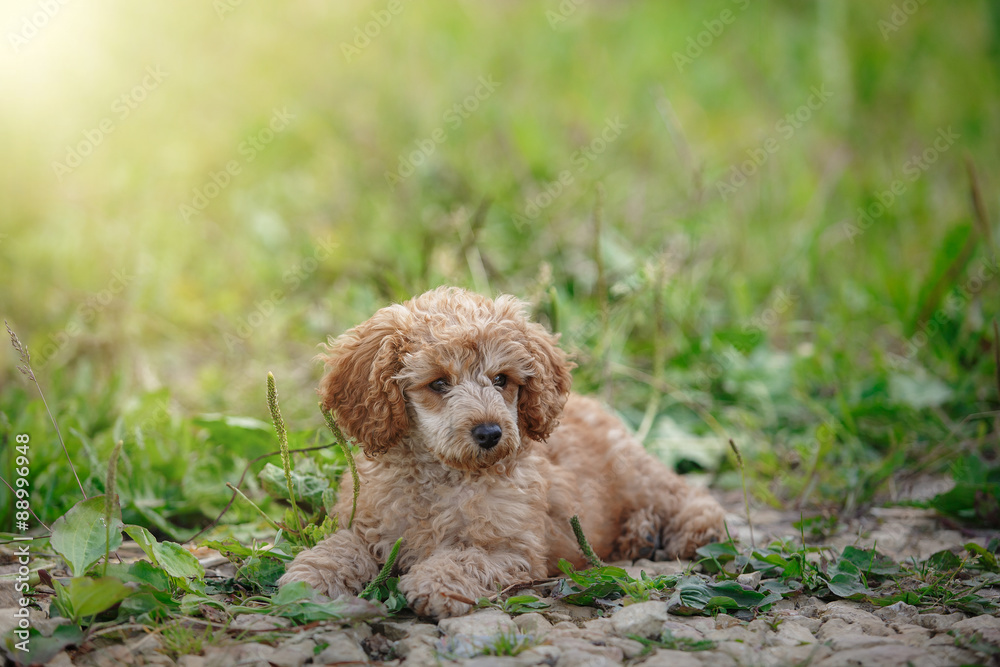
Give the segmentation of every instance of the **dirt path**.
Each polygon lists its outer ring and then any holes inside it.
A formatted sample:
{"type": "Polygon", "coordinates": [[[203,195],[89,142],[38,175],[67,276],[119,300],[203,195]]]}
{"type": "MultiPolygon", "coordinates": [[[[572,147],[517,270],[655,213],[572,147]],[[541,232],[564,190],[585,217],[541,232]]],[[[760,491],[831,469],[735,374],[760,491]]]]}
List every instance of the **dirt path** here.
{"type": "MultiPolygon", "coordinates": [[[[683,667],[741,665],[811,665],[826,667],[857,665],[936,667],[967,664],[1000,664],[1000,620],[994,615],[971,616],[913,607],[900,601],[887,608],[843,600],[832,601],[801,595],[779,601],[766,613],[707,616],[670,615],[665,601],[649,601],[608,609],[574,606],[547,597],[552,589],[541,585],[532,591],[551,605],[542,611],[512,616],[494,608],[433,624],[406,615],[347,628],[328,622],[289,633],[286,619],[267,616],[239,616],[234,624],[248,633],[241,640],[221,634],[204,644],[200,655],[175,655],[160,634],[139,631],[130,641],[57,656],[50,664],[59,666],[178,665],[185,667],[224,667],[240,665],[295,667],[310,664],[379,664],[419,667],[434,665],[553,665],[557,667],[588,665],[631,665],[683,667]],[[517,652],[515,656],[482,655],[487,646],[517,652]],[[672,639],[661,641],[667,631],[672,639]]],[[[968,541],[985,544],[989,534],[958,531],[926,510],[883,507],[839,526],[819,541],[838,551],[848,545],[872,547],[900,562],[911,557],[923,559],[945,548],[959,553],[968,541]]],[[[791,525],[800,518],[796,513],[756,509],[754,531],[757,545],[800,535],[791,525]]],[[[742,545],[751,543],[740,496],[727,497],[729,528],[742,545]]],[[[625,568],[635,577],[641,569],[652,575],[681,573],[687,563],[638,561],[625,568]]],[[[979,594],[992,599],[1000,597],[1000,587],[980,589],[979,594]]]]}

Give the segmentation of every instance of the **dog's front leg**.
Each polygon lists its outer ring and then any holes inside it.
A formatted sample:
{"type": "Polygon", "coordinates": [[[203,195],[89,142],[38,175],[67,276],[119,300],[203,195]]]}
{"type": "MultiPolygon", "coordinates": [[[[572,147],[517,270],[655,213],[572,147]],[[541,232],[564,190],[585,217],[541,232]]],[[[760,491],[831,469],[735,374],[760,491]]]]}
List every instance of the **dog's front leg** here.
{"type": "Polygon", "coordinates": [[[340,530],[314,547],[299,553],[280,580],[278,585],[283,585],[297,581],[305,581],[318,591],[332,598],[347,594],[355,595],[361,592],[366,584],[376,576],[380,568],[364,541],[352,531],[340,530]]]}
{"type": "Polygon", "coordinates": [[[506,586],[513,583],[530,580],[531,563],[526,558],[510,552],[490,552],[478,547],[440,549],[427,558],[414,564],[408,572],[399,578],[399,589],[405,596],[409,605],[418,615],[439,618],[461,615],[471,611],[471,605],[466,601],[475,601],[496,591],[496,585],[506,586]]]}

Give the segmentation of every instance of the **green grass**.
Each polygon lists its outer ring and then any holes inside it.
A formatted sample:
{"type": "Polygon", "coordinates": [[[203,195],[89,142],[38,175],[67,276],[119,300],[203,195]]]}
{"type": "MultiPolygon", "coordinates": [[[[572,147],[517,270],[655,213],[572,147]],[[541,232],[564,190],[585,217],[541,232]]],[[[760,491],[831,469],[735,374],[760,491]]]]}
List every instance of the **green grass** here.
{"type": "MultiPolygon", "coordinates": [[[[960,454],[996,471],[998,394],[992,325],[1000,298],[996,268],[1000,37],[995,3],[925,4],[898,29],[882,36],[893,3],[713,3],[693,5],[585,3],[554,29],[545,15],[556,3],[461,7],[440,3],[409,4],[349,63],[340,47],[384,5],[266,7],[243,4],[221,17],[208,5],[188,0],[159,7],[131,6],[91,11],[69,5],[2,68],[13,92],[0,111],[0,141],[7,147],[0,171],[0,311],[29,348],[88,495],[101,494],[112,447],[123,440],[118,485],[125,522],[146,525],[161,538],[183,541],[221,512],[247,462],[276,448],[260,386],[269,370],[281,380],[291,449],[330,442],[315,408],[316,344],[365,319],[377,308],[442,283],[520,294],[576,355],[575,388],[607,398],[665,460],[684,469],[707,469],[724,488],[740,485],[725,442],[732,437],[745,457],[748,489],[757,502],[849,511],[892,496],[890,481],[923,473],[945,473],[960,454]],[[52,166],[108,117],[114,126],[77,168],[59,178],[52,166]],[[385,177],[440,128],[445,137],[412,175],[390,188],[385,177]],[[735,19],[680,71],[675,59],[726,9],[735,19]],[[735,193],[718,186],[773,138],[777,148],[735,193]],[[235,159],[240,172],[201,211],[184,213],[211,181],[235,159]],[[447,112],[481,86],[480,77],[499,82],[459,124],[447,112]],[[792,133],[785,119],[824,86],[831,93],[792,133]],[[959,135],[925,167],[912,161],[949,132],[959,135]],[[125,115],[115,101],[142,85],[143,100],[125,115]],[[985,212],[977,217],[973,183],[985,212]]],[[[14,434],[32,436],[32,508],[49,524],[80,498],[46,413],[6,347],[0,354],[0,455],[10,476],[14,434]]],[[[256,513],[238,501],[223,519],[228,534],[249,539],[256,513]]],[[[325,477],[343,468],[343,456],[331,448],[314,455],[325,477]]],[[[259,488],[254,465],[244,490],[276,517],[259,488]]],[[[0,526],[12,525],[13,499],[0,493],[0,526]]],[[[966,481],[996,495],[995,473],[966,481]]]]}

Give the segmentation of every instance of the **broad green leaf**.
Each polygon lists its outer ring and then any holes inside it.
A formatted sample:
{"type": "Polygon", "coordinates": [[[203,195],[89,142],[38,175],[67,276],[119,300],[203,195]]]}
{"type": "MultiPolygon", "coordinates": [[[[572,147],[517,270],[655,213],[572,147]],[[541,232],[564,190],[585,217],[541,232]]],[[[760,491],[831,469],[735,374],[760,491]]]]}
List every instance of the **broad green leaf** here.
{"type": "Polygon", "coordinates": [[[53,550],[66,561],[74,577],[82,576],[102,557],[118,548],[122,542],[122,531],[121,511],[117,496],[112,501],[110,527],[105,520],[105,495],[78,502],[72,509],[53,523],[50,541],[53,550]]]}
{"type": "Polygon", "coordinates": [[[139,526],[129,525],[125,527],[125,531],[144,551],[154,564],[162,568],[169,576],[185,579],[193,578],[200,581],[204,578],[204,570],[196,558],[179,544],[172,542],[158,543],[148,530],[139,526]]]}
{"type": "Polygon", "coordinates": [[[170,591],[168,577],[162,569],[144,560],[139,560],[132,563],[109,563],[105,574],[116,577],[125,583],[135,583],[149,586],[153,589],[164,591],[170,591]]]}
{"type": "Polygon", "coordinates": [[[881,576],[891,576],[901,572],[899,565],[889,558],[872,549],[862,549],[852,546],[846,546],[842,552],[841,561],[849,561],[863,573],[881,576]]]}
{"type": "Polygon", "coordinates": [[[63,584],[54,579],[56,594],[54,602],[61,613],[77,623],[86,618],[106,610],[131,594],[132,590],[115,577],[90,578],[86,577],[76,577],[63,584]]]}
{"type": "Polygon", "coordinates": [[[125,533],[129,535],[153,562],[154,564],[158,564],[154,553],[153,546],[157,544],[156,540],[148,530],[141,526],[131,525],[124,526],[125,533]]]}
{"type": "Polygon", "coordinates": [[[851,598],[858,595],[868,595],[872,593],[863,585],[859,579],[845,574],[837,574],[828,581],[827,585],[831,593],[842,598],[851,598]]]}
{"type": "Polygon", "coordinates": [[[232,562],[240,562],[245,558],[250,556],[254,553],[255,549],[241,544],[234,538],[227,538],[221,541],[211,540],[207,540],[200,542],[200,546],[211,548],[218,550],[221,554],[232,562]]]}
{"type": "Polygon", "coordinates": [[[320,600],[317,593],[302,582],[297,582],[281,588],[273,598],[271,608],[256,608],[232,607],[231,613],[267,613],[292,619],[301,624],[319,620],[340,619],[362,620],[384,616],[384,608],[379,604],[359,598],[345,596],[332,601],[320,600]],[[305,587],[305,591],[297,585],[298,583],[305,587]]]}
{"type": "MultiPolygon", "coordinates": [[[[82,629],[76,625],[60,625],[55,628],[49,636],[42,635],[36,627],[29,627],[28,645],[30,652],[28,656],[33,664],[48,664],[53,658],[67,647],[83,643],[84,633],[82,629]]],[[[25,653],[16,648],[14,644],[21,640],[8,633],[4,639],[4,647],[9,659],[23,663],[27,662],[25,653]]]]}
{"type": "Polygon", "coordinates": [[[117,621],[126,622],[133,618],[139,623],[153,623],[164,620],[179,610],[179,605],[169,593],[161,591],[146,591],[135,593],[123,600],[118,610],[117,621]]]}
{"type": "Polygon", "coordinates": [[[204,570],[195,556],[178,544],[173,542],[164,542],[154,546],[159,564],[169,575],[174,577],[204,579],[204,570]]]}
{"type": "Polygon", "coordinates": [[[745,589],[741,585],[734,581],[727,581],[714,584],[707,584],[708,590],[712,593],[713,597],[726,597],[732,600],[739,608],[750,609],[758,607],[768,596],[762,593],[745,589]]]}
{"type": "Polygon", "coordinates": [[[744,608],[731,598],[724,596],[716,596],[709,599],[705,606],[708,610],[719,609],[723,609],[727,610],[732,609],[740,609],[744,608]]]}

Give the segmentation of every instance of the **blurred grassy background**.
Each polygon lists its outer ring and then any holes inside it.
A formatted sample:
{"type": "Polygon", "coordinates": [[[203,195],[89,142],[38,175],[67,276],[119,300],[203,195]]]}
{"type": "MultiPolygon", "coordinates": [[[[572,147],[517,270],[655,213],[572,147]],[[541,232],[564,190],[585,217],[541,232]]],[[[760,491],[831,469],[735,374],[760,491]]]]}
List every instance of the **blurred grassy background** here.
{"type": "MultiPolygon", "coordinates": [[[[974,164],[988,219],[998,217],[1000,3],[676,2],[332,3],[308,1],[277,6],[234,0],[49,5],[18,0],[4,4],[0,160],[0,311],[33,352],[33,363],[88,485],[99,491],[113,439],[124,437],[133,505],[176,526],[195,525],[220,506],[243,461],[274,446],[261,424],[198,417],[211,412],[265,419],[264,376],[274,370],[286,418],[304,443],[317,436],[315,344],[365,319],[379,307],[443,283],[522,295],[577,354],[576,388],[604,395],[640,432],[649,446],[683,469],[704,467],[725,487],[735,479],[724,441],[731,436],[748,454],[751,488],[760,502],[855,508],[879,494],[893,498],[901,475],[940,471],[962,456],[996,466],[996,417],[967,418],[998,409],[991,323],[1000,304],[992,226],[975,220],[966,163],[974,164]]],[[[12,433],[34,437],[36,488],[47,490],[49,518],[72,503],[74,483],[33,390],[17,373],[12,349],[0,350],[0,418],[8,451],[12,433]]]]}

